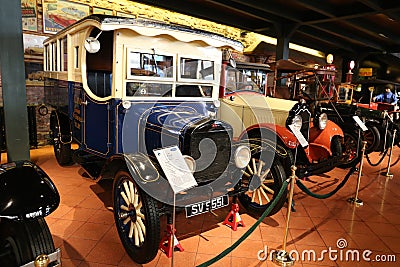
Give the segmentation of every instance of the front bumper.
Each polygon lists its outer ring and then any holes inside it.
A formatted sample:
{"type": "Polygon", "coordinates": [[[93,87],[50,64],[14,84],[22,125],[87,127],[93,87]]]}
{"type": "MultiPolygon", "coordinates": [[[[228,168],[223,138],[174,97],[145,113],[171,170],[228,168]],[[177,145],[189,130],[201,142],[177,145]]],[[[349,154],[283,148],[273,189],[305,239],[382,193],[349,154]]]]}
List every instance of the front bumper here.
{"type": "Polygon", "coordinates": [[[45,267],[50,266],[54,267],[61,266],[61,252],[60,248],[58,248],[52,253],[47,255],[43,255],[46,257],[47,256],[48,261],[42,261],[42,264],[39,263],[39,256],[43,256],[41,255],[39,255],[35,260],[25,264],[20,267],[30,267],[41,266],[45,267]]]}

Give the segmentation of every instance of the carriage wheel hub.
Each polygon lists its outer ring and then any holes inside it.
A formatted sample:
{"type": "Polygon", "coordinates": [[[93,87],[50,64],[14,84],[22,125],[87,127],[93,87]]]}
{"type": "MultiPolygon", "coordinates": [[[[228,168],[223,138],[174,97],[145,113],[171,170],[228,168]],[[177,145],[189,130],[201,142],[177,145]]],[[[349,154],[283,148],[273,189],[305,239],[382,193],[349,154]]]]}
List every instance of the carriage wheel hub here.
{"type": "Polygon", "coordinates": [[[136,209],[132,203],[129,206],[129,216],[132,222],[136,222],[137,218],[137,214],[136,209]]]}

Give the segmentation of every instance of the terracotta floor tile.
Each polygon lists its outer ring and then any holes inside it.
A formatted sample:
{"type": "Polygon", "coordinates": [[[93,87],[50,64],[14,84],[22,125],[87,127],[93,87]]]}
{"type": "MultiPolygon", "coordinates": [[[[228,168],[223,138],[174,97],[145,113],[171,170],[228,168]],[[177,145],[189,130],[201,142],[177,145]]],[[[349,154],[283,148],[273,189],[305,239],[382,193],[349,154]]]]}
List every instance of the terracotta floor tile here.
{"type": "Polygon", "coordinates": [[[268,265],[268,261],[266,260],[261,260],[257,259],[257,257],[253,259],[251,258],[233,257],[231,259],[231,267],[241,267],[245,266],[250,267],[262,267],[271,266],[273,265],[268,265]]]}
{"type": "Polygon", "coordinates": [[[114,224],[114,215],[112,211],[107,210],[103,209],[98,209],[100,210],[94,210],[94,211],[89,217],[86,222],[90,222],[104,224],[110,224],[108,225],[114,224]]]}
{"type": "Polygon", "coordinates": [[[85,223],[80,221],[75,221],[60,219],[57,220],[57,221],[50,225],[49,224],[49,228],[52,234],[60,236],[66,239],[70,237],[72,234],[76,232],[78,228],[82,226],[85,223]]]}
{"type": "Polygon", "coordinates": [[[96,240],[83,239],[79,238],[71,237],[66,240],[63,243],[61,247],[62,252],[62,256],[63,258],[79,260],[85,260],[86,257],[93,248],[94,248],[98,241],[96,240]]]}
{"type": "Polygon", "coordinates": [[[48,216],[48,218],[63,218],[63,216],[64,216],[73,209],[73,207],[65,205],[61,202],[57,209],[48,216]]]}
{"type": "MultiPolygon", "coordinates": [[[[222,223],[218,224],[214,224],[213,227],[211,227],[203,228],[201,234],[205,236],[214,236],[225,237],[229,238],[232,236],[232,232],[234,232],[231,228],[225,225],[222,225],[222,223]]],[[[241,227],[238,228],[241,229],[241,227]]]]}
{"type": "Polygon", "coordinates": [[[111,243],[113,242],[106,243],[102,242],[98,242],[96,245],[90,252],[86,257],[85,261],[87,262],[100,263],[112,265],[118,265],[118,264],[122,259],[125,254],[125,251],[121,243],[111,243]]]}
{"type": "Polygon", "coordinates": [[[79,221],[83,221],[84,222],[88,221],[89,218],[95,214],[96,210],[85,208],[83,208],[78,206],[71,210],[63,216],[63,219],[79,221]]]}
{"type": "MultiPolygon", "coordinates": [[[[71,192],[67,193],[63,193],[61,196],[61,202],[65,205],[72,207],[74,207],[78,205],[80,203],[87,198],[87,196],[82,194],[75,194],[74,192],[71,192]]],[[[64,187],[63,184],[62,186],[58,186],[60,187],[64,187]]]]}
{"type": "Polygon", "coordinates": [[[199,242],[200,238],[202,238],[201,236],[195,235],[195,236],[179,239],[178,240],[180,244],[183,248],[185,252],[192,252],[196,253],[198,250],[199,242]]]}
{"type": "Polygon", "coordinates": [[[339,221],[339,220],[334,219],[330,218],[325,218],[313,217],[315,218],[311,218],[311,219],[314,224],[315,229],[319,232],[327,231],[334,232],[343,232],[344,230],[339,221]]]}
{"type": "Polygon", "coordinates": [[[185,251],[183,252],[174,252],[173,258],[169,258],[165,255],[161,255],[158,261],[157,266],[161,266],[159,267],[166,266],[194,266],[196,257],[196,253],[192,252],[185,251]]]}
{"type": "Polygon", "coordinates": [[[291,229],[310,229],[314,228],[314,224],[310,217],[308,216],[290,216],[289,227],[291,229]]]}
{"type": "MultiPolygon", "coordinates": [[[[246,258],[257,259],[257,254],[259,250],[263,250],[264,246],[263,241],[259,240],[252,240],[246,239],[237,246],[232,252],[232,257],[242,257],[246,258]]],[[[235,242],[234,240],[233,243],[235,242]]]]}
{"type": "Polygon", "coordinates": [[[92,262],[83,261],[77,266],[80,267],[114,267],[118,265],[105,264],[103,263],[92,262]]]}
{"type": "Polygon", "coordinates": [[[73,234],[74,237],[96,240],[100,240],[105,234],[112,226],[106,224],[102,224],[92,223],[87,222],[81,225],[73,234]]]}
{"type": "Polygon", "coordinates": [[[284,234],[285,228],[283,227],[273,227],[263,226],[259,228],[262,236],[263,241],[266,242],[270,241],[274,242],[278,242],[278,243],[283,241],[284,234]]]}
{"type": "MultiPolygon", "coordinates": [[[[379,251],[383,251],[388,252],[392,251],[390,249],[381,238],[374,234],[375,233],[369,232],[371,233],[360,234],[356,233],[354,234],[350,234],[351,238],[356,242],[357,246],[357,248],[361,249],[365,249],[379,251]]],[[[400,238],[393,238],[398,242],[399,242],[400,238]]],[[[384,238],[389,238],[385,240],[387,240],[391,237],[381,237],[384,238]]],[[[399,243],[393,246],[398,246],[399,243]]]]}
{"type": "Polygon", "coordinates": [[[78,260],[70,259],[63,258],[62,261],[62,266],[65,267],[75,267],[80,265],[82,261],[78,260]]]}
{"type": "Polygon", "coordinates": [[[343,220],[338,220],[340,225],[344,228],[346,232],[351,233],[367,233],[371,231],[371,229],[365,222],[361,221],[343,220]]]}
{"type": "MultiPolygon", "coordinates": [[[[84,200],[85,201],[80,202],[77,206],[79,207],[93,209],[97,209],[104,208],[104,202],[98,198],[96,197],[98,196],[92,196],[94,197],[89,197],[84,200]]],[[[84,190],[83,190],[82,194],[87,194],[86,192],[88,191],[84,190]]]]}
{"type": "Polygon", "coordinates": [[[136,263],[130,258],[128,254],[125,253],[125,254],[121,260],[118,264],[119,267],[139,267],[143,266],[148,267],[153,267],[157,266],[157,265],[159,254],[156,258],[156,259],[151,262],[147,264],[140,264],[136,263]]]}
{"type": "Polygon", "coordinates": [[[218,237],[212,236],[201,236],[199,240],[198,253],[205,254],[214,254],[222,252],[230,246],[231,246],[231,238],[218,237]]]}
{"type": "MultiPolygon", "coordinates": [[[[196,256],[195,262],[195,266],[202,264],[212,259],[217,255],[215,254],[209,254],[197,253],[196,256]]],[[[211,265],[209,266],[216,267],[222,267],[231,266],[231,257],[229,254],[215,262],[211,265]]]]}
{"type": "MultiPolygon", "coordinates": [[[[312,206],[306,207],[306,210],[309,216],[312,218],[316,217],[321,218],[335,218],[335,215],[328,209],[324,203],[320,202],[320,205],[316,206],[312,206]]],[[[303,204],[304,206],[307,204],[303,204]]]]}
{"type": "Polygon", "coordinates": [[[307,230],[294,229],[290,229],[290,234],[291,232],[292,240],[296,243],[294,244],[299,244],[311,246],[325,246],[324,242],[317,231],[315,229],[307,230]]]}
{"type": "MultiPolygon", "coordinates": [[[[398,235],[396,236],[380,236],[381,240],[382,239],[386,246],[390,248],[390,250],[394,252],[395,253],[400,253],[400,236],[398,235]]],[[[378,249],[377,249],[374,245],[374,250],[383,251],[378,249]]],[[[387,250],[382,250],[385,251],[387,250]]],[[[400,261],[400,258],[399,259],[400,261]]]]}
{"type": "Polygon", "coordinates": [[[102,237],[101,236],[100,242],[106,242],[104,243],[110,242],[119,243],[120,241],[116,226],[115,228],[115,225],[112,225],[105,233],[102,237]]]}
{"type": "Polygon", "coordinates": [[[366,222],[366,223],[371,230],[377,235],[381,237],[384,236],[390,236],[388,237],[394,236],[392,235],[398,231],[398,230],[393,224],[389,224],[372,222],[366,222]]]}

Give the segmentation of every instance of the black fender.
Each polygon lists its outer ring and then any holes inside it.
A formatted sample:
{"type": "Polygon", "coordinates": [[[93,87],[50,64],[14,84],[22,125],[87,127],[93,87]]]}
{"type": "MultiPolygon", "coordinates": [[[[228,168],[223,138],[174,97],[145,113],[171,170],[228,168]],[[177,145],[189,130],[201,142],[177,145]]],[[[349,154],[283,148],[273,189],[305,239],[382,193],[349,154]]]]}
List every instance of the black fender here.
{"type": "Polygon", "coordinates": [[[101,171],[100,176],[101,179],[113,179],[115,175],[119,170],[124,169],[132,174],[138,176],[136,177],[144,182],[154,182],[160,178],[158,171],[148,156],[141,153],[133,153],[131,154],[120,154],[114,155],[107,160],[104,165],[101,171]]]}
{"type": "Polygon", "coordinates": [[[20,220],[46,216],[53,212],[58,206],[60,202],[60,196],[54,184],[49,177],[43,170],[33,163],[29,161],[17,161],[15,162],[0,165],[0,218],[18,219],[20,220]]]}
{"type": "Polygon", "coordinates": [[[64,143],[70,143],[72,140],[72,134],[71,121],[67,115],[56,110],[55,110],[51,112],[50,119],[50,130],[54,133],[59,131],[61,135],[61,141],[64,143]]]}

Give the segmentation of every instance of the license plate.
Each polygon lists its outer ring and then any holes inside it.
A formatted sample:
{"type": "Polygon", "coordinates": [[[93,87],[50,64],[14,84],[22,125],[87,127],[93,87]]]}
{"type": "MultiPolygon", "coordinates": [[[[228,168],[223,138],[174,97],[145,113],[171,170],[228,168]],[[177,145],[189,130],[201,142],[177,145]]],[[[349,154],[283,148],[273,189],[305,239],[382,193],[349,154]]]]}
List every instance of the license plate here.
{"type": "Polygon", "coordinates": [[[228,195],[225,195],[205,201],[196,203],[186,206],[185,205],[186,217],[191,217],[205,213],[211,210],[215,210],[226,206],[229,204],[229,199],[228,195]]]}

